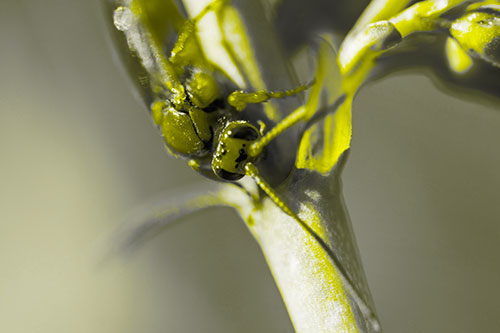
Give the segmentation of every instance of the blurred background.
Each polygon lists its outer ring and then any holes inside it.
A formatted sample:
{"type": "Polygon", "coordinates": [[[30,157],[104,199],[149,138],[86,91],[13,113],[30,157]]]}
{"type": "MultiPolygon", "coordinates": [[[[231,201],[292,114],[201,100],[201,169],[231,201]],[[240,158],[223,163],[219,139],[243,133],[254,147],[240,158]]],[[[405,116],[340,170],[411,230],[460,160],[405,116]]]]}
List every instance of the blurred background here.
{"type": "MultiPolygon", "coordinates": [[[[26,0],[1,0],[0,13],[0,332],[289,332],[293,330],[275,284],[255,241],[231,209],[215,209],[183,219],[130,259],[102,262],[106,239],[113,232],[127,212],[152,197],[202,181],[184,162],[168,156],[141,103],[131,94],[131,88],[114,61],[98,1],[26,0]]],[[[426,76],[415,72],[395,75],[364,87],[354,105],[352,150],[344,175],[345,195],[368,280],[385,332],[495,332],[500,325],[500,257],[500,147],[500,106],[466,101],[441,93],[426,76]]]]}

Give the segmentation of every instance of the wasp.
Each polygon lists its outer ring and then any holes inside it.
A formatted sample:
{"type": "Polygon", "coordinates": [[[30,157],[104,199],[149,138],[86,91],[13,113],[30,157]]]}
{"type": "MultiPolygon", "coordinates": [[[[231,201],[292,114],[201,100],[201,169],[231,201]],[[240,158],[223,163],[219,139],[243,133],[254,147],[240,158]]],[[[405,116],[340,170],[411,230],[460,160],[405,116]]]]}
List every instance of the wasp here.
{"type": "Polygon", "coordinates": [[[185,20],[168,57],[164,53],[161,41],[132,24],[134,17],[132,0],[128,2],[129,6],[119,6],[114,13],[114,21],[117,28],[125,33],[130,48],[138,54],[143,66],[150,75],[151,87],[155,96],[150,108],[152,117],[162,136],[167,150],[174,155],[187,159],[189,166],[206,177],[220,181],[235,182],[246,176],[253,178],[261,189],[286,213],[295,219],[300,220],[261,176],[255,164],[262,156],[267,145],[280,134],[295,124],[304,119],[305,113],[303,108],[281,120],[275,127],[265,133],[265,124],[262,120],[255,124],[242,118],[242,112],[254,105],[281,98],[298,95],[311,87],[313,83],[302,85],[290,90],[278,91],[261,90],[253,92],[240,91],[231,80],[203,57],[196,32],[198,22],[210,12],[220,10],[229,0],[215,0],[206,6],[197,16],[185,20]]]}

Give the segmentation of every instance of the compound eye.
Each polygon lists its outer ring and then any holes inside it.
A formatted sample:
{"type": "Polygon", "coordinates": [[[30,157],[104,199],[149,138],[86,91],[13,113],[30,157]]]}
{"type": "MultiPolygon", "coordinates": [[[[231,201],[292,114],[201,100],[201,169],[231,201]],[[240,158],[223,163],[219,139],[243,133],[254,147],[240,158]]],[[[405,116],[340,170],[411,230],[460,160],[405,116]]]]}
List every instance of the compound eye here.
{"type": "Polygon", "coordinates": [[[256,129],[250,126],[241,126],[235,128],[231,130],[231,134],[228,136],[235,139],[241,139],[247,141],[254,141],[258,139],[259,138],[259,134],[256,129]]]}

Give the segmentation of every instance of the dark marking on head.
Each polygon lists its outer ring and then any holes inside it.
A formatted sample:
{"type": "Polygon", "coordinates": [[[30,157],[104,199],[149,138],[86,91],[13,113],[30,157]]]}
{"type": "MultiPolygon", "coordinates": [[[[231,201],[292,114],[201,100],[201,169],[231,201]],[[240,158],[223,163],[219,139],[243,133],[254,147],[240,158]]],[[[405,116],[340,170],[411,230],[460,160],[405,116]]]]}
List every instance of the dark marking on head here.
{"type": "Polygon", "coordinates": [[[234,161],[238,163],[247,160],[248,156],[248,155],[244,149],[240,149],[239,152],[240,156],[239,154],[239,157],[234,161]]]}

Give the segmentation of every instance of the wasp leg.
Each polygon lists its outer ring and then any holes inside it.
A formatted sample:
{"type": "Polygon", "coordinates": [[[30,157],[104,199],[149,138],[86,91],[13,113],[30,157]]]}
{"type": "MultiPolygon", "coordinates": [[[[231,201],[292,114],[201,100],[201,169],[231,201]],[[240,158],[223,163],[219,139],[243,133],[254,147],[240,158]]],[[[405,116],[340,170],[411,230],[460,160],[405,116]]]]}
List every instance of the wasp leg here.
{"type": "Polygon", "coordinates": [[[197,14],[194,18],[186,20],[180,31],[179,36],[171,52],[169,60],[174,63],[177,55],[184,50],[187,40],[195,33],[196,29],[196,25],[205,15],[211,11],[218,12],[229,0],[217,0],[207,5],[198,15],[197,14]]]}
{"type": "Polygon", "coordinates": [[[255,92],[250,93],[246,93],[242,91],[235,91],[230,94],[228,98],[228,103],[236,109],[236,110],[241,111],[249,104],[254,104],[266,102],[270,99],[275,98],[282,98],[296,95],[306,90],[313,85],[314,81],[313,83],[303,85],[296,88],[284,91],[275,91],[277,92],[263,90],[255,92]]]}

